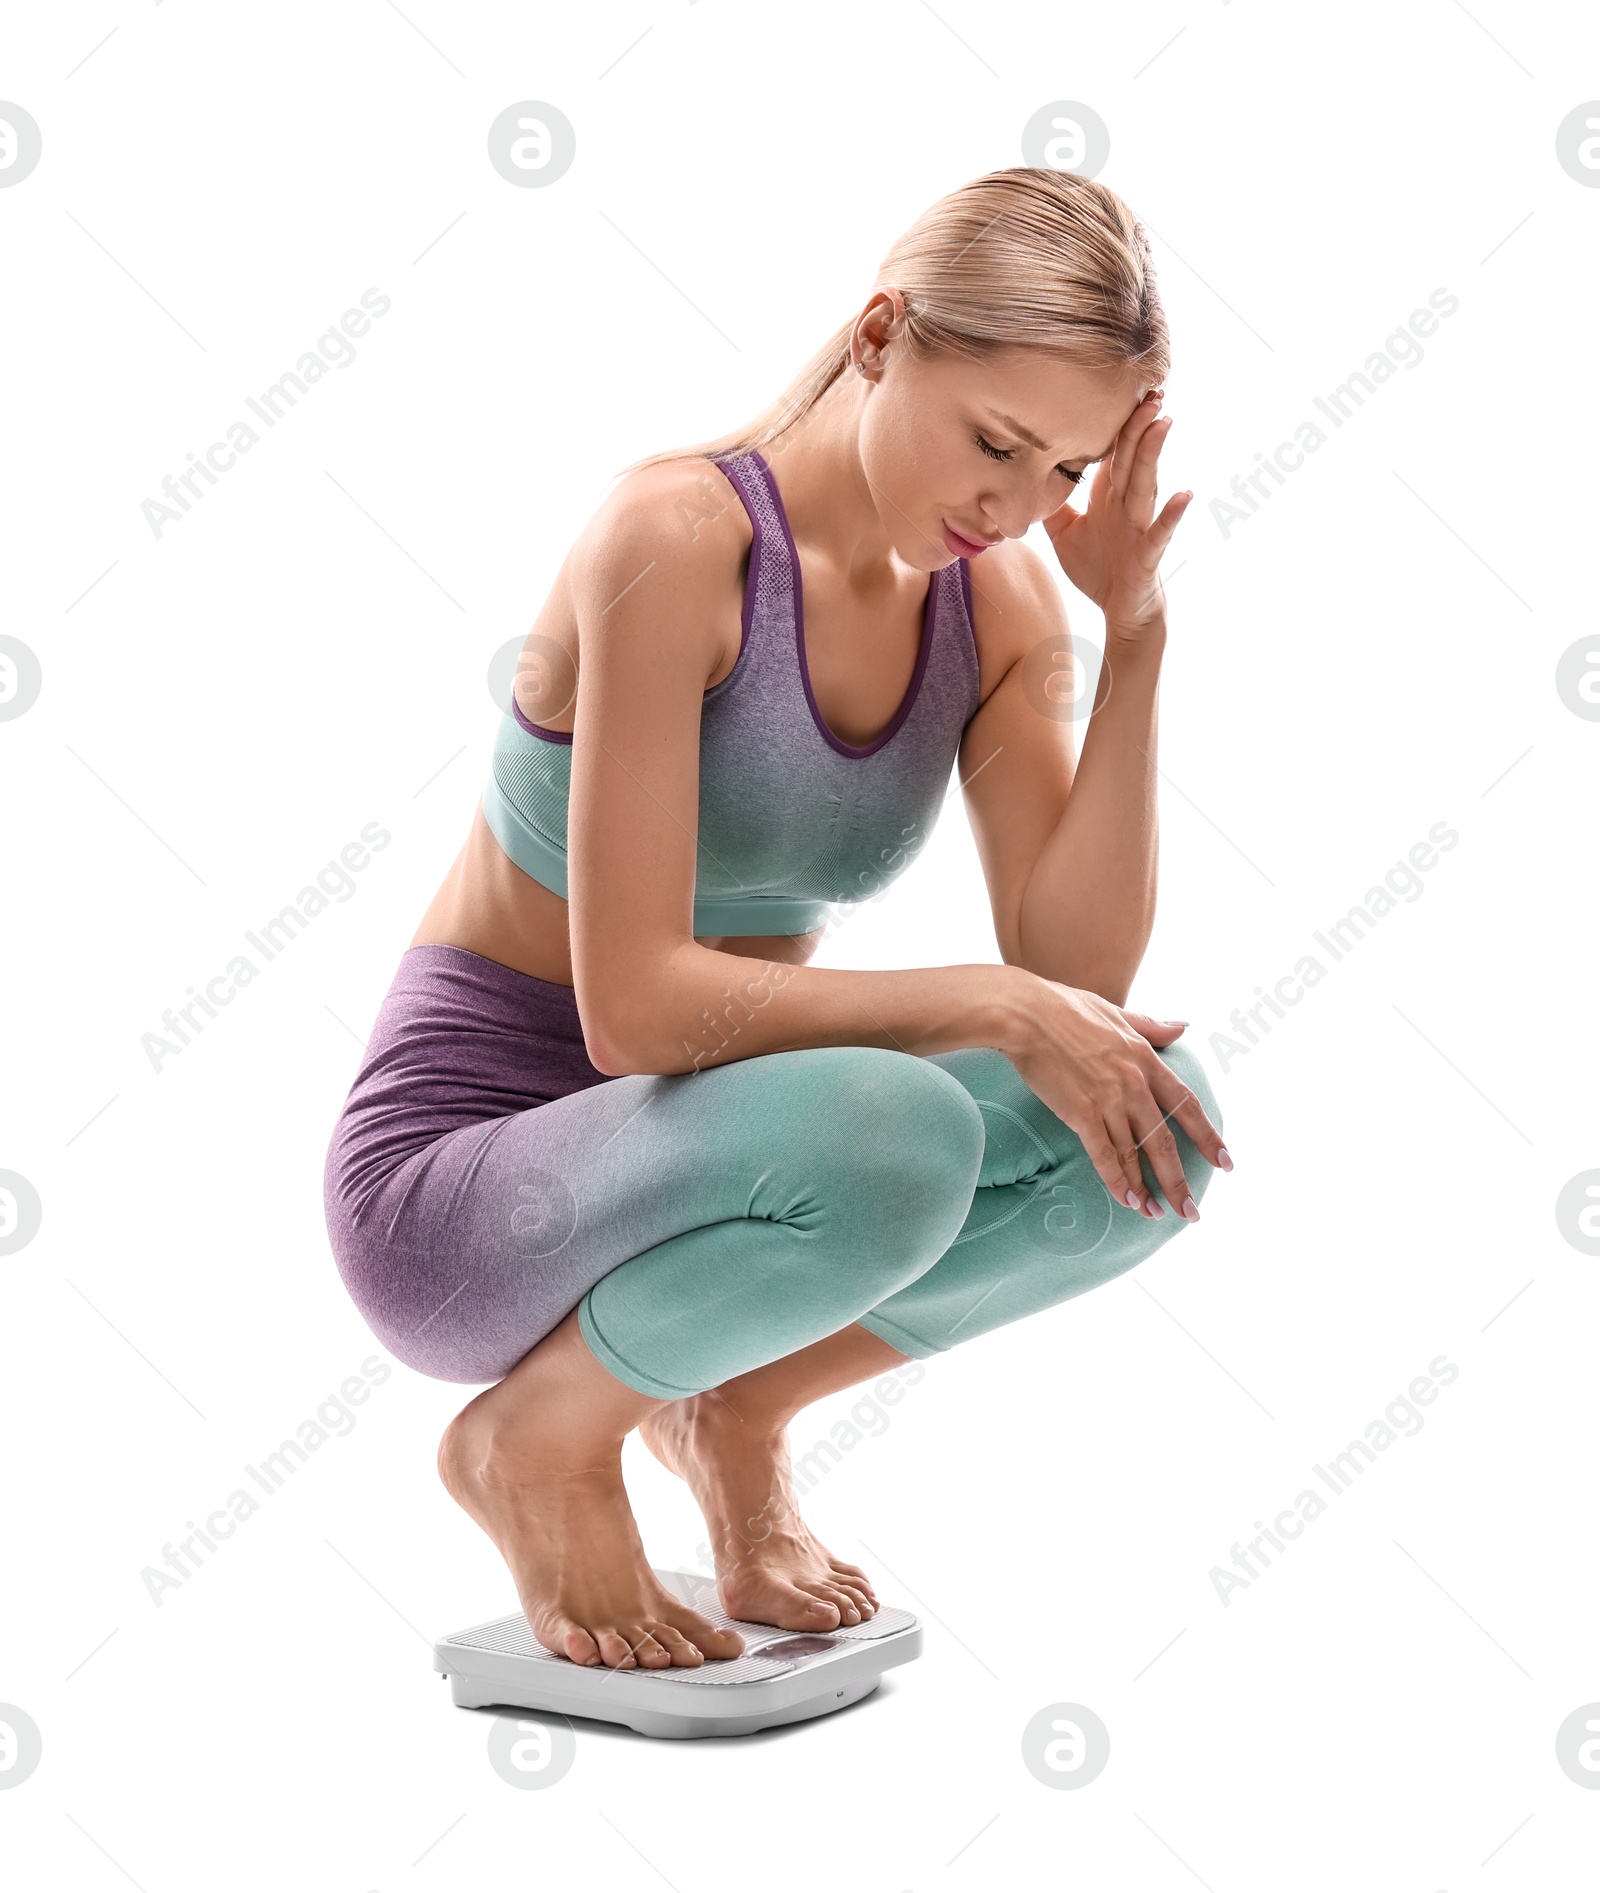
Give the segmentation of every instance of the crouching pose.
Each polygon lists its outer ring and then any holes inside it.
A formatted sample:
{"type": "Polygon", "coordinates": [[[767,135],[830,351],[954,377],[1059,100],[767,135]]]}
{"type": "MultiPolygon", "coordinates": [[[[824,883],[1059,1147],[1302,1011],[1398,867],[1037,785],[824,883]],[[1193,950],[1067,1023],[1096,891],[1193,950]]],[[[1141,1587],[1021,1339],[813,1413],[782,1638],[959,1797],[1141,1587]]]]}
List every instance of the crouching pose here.
{"type": "Polygon", "coordinates": [[[1134,1267],[1196,1217],[1214,1167],[1230,1168],[1210,1087],[1180,1030],[1123,1006],[1153,925],[1156,884],[1156,704],[1167,622],[1157,566],[1191,494],[1155,507],[1168,341],[1142,229],[1115,193],[1066,173],[1020,167],[981,177],[938,202],[890,249],[870,295],[767,412],[739,434],[630,467],[574,544],[529,635],[472,830],[397,970],[327,1152],[326,1207],[334,1258],[362,1317],[398,1360],[437,1379],[485,1385],[447,1428],[438,1457],[445,1486],[501,1549],[538,1642],[582,1665],[663,1667],[737,1656],[742,1640],[667,1594],[653,1575],[625,1495],[619,1455],[630,1429],[691,1488],[709,1526],[723,1607],[732,1617],[814,1632],[860,1622],[878,1607],[868,1573],[831,1555],[800,1519],[788,1473],[786,1423],[807,1403],[1065,1301],[1134,1267]],[[886,888],[926,843],[956,773],[978,844],[1001,962],[862,972],[807,965],[831,924],[886,888]],[[1055,575],[1022,538],[1040,520],[1062,570],[1105,614],[1105,654],[1091,719],[1055,575]]]}

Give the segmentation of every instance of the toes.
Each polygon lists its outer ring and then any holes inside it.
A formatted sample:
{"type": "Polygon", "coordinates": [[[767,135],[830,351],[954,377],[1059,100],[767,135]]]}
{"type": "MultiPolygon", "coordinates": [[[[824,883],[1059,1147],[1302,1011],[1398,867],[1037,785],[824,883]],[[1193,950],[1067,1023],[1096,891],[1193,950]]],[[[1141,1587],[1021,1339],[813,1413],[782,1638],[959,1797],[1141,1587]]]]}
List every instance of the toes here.
{"type": "Polygon", "coordinates": [[[641,1667],[660,1668],[671,1666],[673,1659],[669,1649],[653,1634],[656,1625],[632,1625],[629,1640],[635,1660],[641,1667]]]}
{"type": "Polygon", "coordinates": [[[717,1660],[728,1660],[741,1654],[744,1649],[744,1640],[738,1632],[717,1627],[699,1613],[683,1608],[662,1617],[661,1623],[690,1646],[699,1650],[704,1656],[717,1660]]]}
{"type": "Polygon", "coordinates": [[[555,1648],[556,1653],[563,1654],[571,1661],[586,1666],[599,1666],[603,1660],[595,1640],[586,1630],[568,1620],[555,1635],[552,1643],[540,1638],[546,1648],[555,1648]]]}
{"type": "Polygon", "coordinates": [[[666,1623],[654,1623],[651,1627],[655,1640],[669,1653],[673,1665],[683,1667],[698,1667],[705,1661],[703,1654],[678,1628],[666,1623]]]}
{"type": "Polygon", "coordinates": [[[602,1660],[608,1668],[631,1668],[637,1666],[632,1647],[633,1639],[615,1629],[601,1627],[592,1632],[602,1660]]]}
{"type": "Polygon", "coordinates": [[[697,1625],[684,1628],[683,1635],[707,1657],[717,1660],[729,1660],[743,1653],[746,1643],[741,1634],[735,1631],[722,1629],[701,1620],[697,1625]]]}
{"type": "Polygon", "coordinates": [[[617,1669],[683,1667],[699,1667],[707,1657],[726,1660],[742,1653],[745,1642],[736,1632],[719,1630],[690,1614],[690,1623],[681,1626],[665,1618],[617,1626],[601,1626],[588,1631],[569,1621],[545,1647],[557,1646],[571,1661],[587,1666],[603,1666],[617,1669]]]}
{"type": "Polygon", "coordinates": [[[878,1607],[878,1601],[870,1580],[860,1568],[830,1556],[829,1563],[833,1581],[838,1588],[849,1593],[864,1617],[875,1614],[878,1607]]]}
{"type": "Polygon", "coordinates": [[[828,1585],[820,1585],[817,1593],[836,1608],[842,1625],[852,1625],[859,1622],[863,1615],[856,1599],[843,1587],[828,1585]]]}
{"type": "Polygon", "coordinates": [[[814,1620],[819,1628],[831,1629],[838,1627],[843,1615],[840,1605],[815,1592],[797,1590],[797,1595],[801,1601],[801,1613],[814,1620]]]}
{"type": "Polygon", "coordinates": [[[836,1578],[837,1589],[847,1595],[861,1616],[865,1618],[875,1614],[878,1604],[868,1589],[847,1578],[836,1578]]]}

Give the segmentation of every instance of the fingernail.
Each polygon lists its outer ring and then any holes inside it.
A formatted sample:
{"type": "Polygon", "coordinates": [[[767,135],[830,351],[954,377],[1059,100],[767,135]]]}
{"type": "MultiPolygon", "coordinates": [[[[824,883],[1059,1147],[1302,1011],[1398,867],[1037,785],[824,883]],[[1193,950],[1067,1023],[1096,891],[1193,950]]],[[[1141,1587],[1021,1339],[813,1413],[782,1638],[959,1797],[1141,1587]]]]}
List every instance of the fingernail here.
{"type": "Polygon", "coordinates": [[[1135,1192],[1130,1188],[1126,1193],[1124,1200],[1127,1206],[1136,1210],[1140,1207],[1139,1200],[1135,1192]]]}
{"type": "Polygon", "coordinates": [[[1185,1219],[1191,1221],[1199,1221],[1199,1212],[1192,1196],[1185,1196],[1179,1211],[1185,1219]]]}
{"type": "Polygon", "coordinates": [[[1233,1161],[1225,1146],[1219,1146],[1218,1154],[1220,1167],[1227,1171],[1232,1171],[1234,1167],[1233,1161]]]}
{"type": "Polygon", "coordinates": [[[1152,1220],[1164,1218],[1165,1212],[1164,1208],[1155,1197],[1151,1196],[1147,1200],[1147,1212],[1152,1220]]]}
{"type": "Polygon", "coordinates": [[[1180,1028],[1185,1028],[1191,1023],[1186,1020],[1169,1020],[1162,1023],[1168,1026],[1180,1028]]]}

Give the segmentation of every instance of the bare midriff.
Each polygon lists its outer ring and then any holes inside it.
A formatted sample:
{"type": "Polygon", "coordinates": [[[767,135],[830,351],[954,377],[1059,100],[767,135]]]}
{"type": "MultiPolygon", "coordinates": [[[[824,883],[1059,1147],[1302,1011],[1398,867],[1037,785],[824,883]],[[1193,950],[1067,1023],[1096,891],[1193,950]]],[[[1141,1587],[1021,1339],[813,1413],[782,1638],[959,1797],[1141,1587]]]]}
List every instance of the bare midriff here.
{"type": "MultiPolygon", "coordinates": [[[[478,808],[466,842],[424,916],[411,944],[451,944],[543,980],[570,987],[574,985],[566,899],[533,880],[506,856],[478,808]]],[[[803,964],[815,953],[825,930],[797,936],[697,937],[699,944],[715,950],[788,964],[803,964]]]]}

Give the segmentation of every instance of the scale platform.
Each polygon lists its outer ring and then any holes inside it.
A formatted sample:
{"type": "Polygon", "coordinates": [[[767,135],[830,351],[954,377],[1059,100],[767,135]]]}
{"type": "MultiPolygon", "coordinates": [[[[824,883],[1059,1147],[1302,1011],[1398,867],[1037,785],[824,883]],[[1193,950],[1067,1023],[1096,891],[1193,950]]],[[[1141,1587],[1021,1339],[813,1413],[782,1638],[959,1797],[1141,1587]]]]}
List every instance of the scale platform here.
{"type": "Polygon", "coordinates": [[[649,1737],[679,1738],[740,1735],[831,1713],[870,1695],[885,1671],[922,1654],[920,1620],[903,1609],[881,1605],[873,1618],[828,1632],[795,1632],[730,1618],[719,1606],[714,1579],[704,1573],[655,1568],[655,1575],[672,1594],[720,1627],[732,1628],[744,1637],[745,1650],[737,1659],[707,1659],[699,1668],[623,1669],[585,1666],[546,1651],[533,1637],[521,1611],[441,1638],[434,1646],[434,1669],[450,1679],[453,1703],[464,1708],[503,1706],[620,1722],[649,1737]]]}

